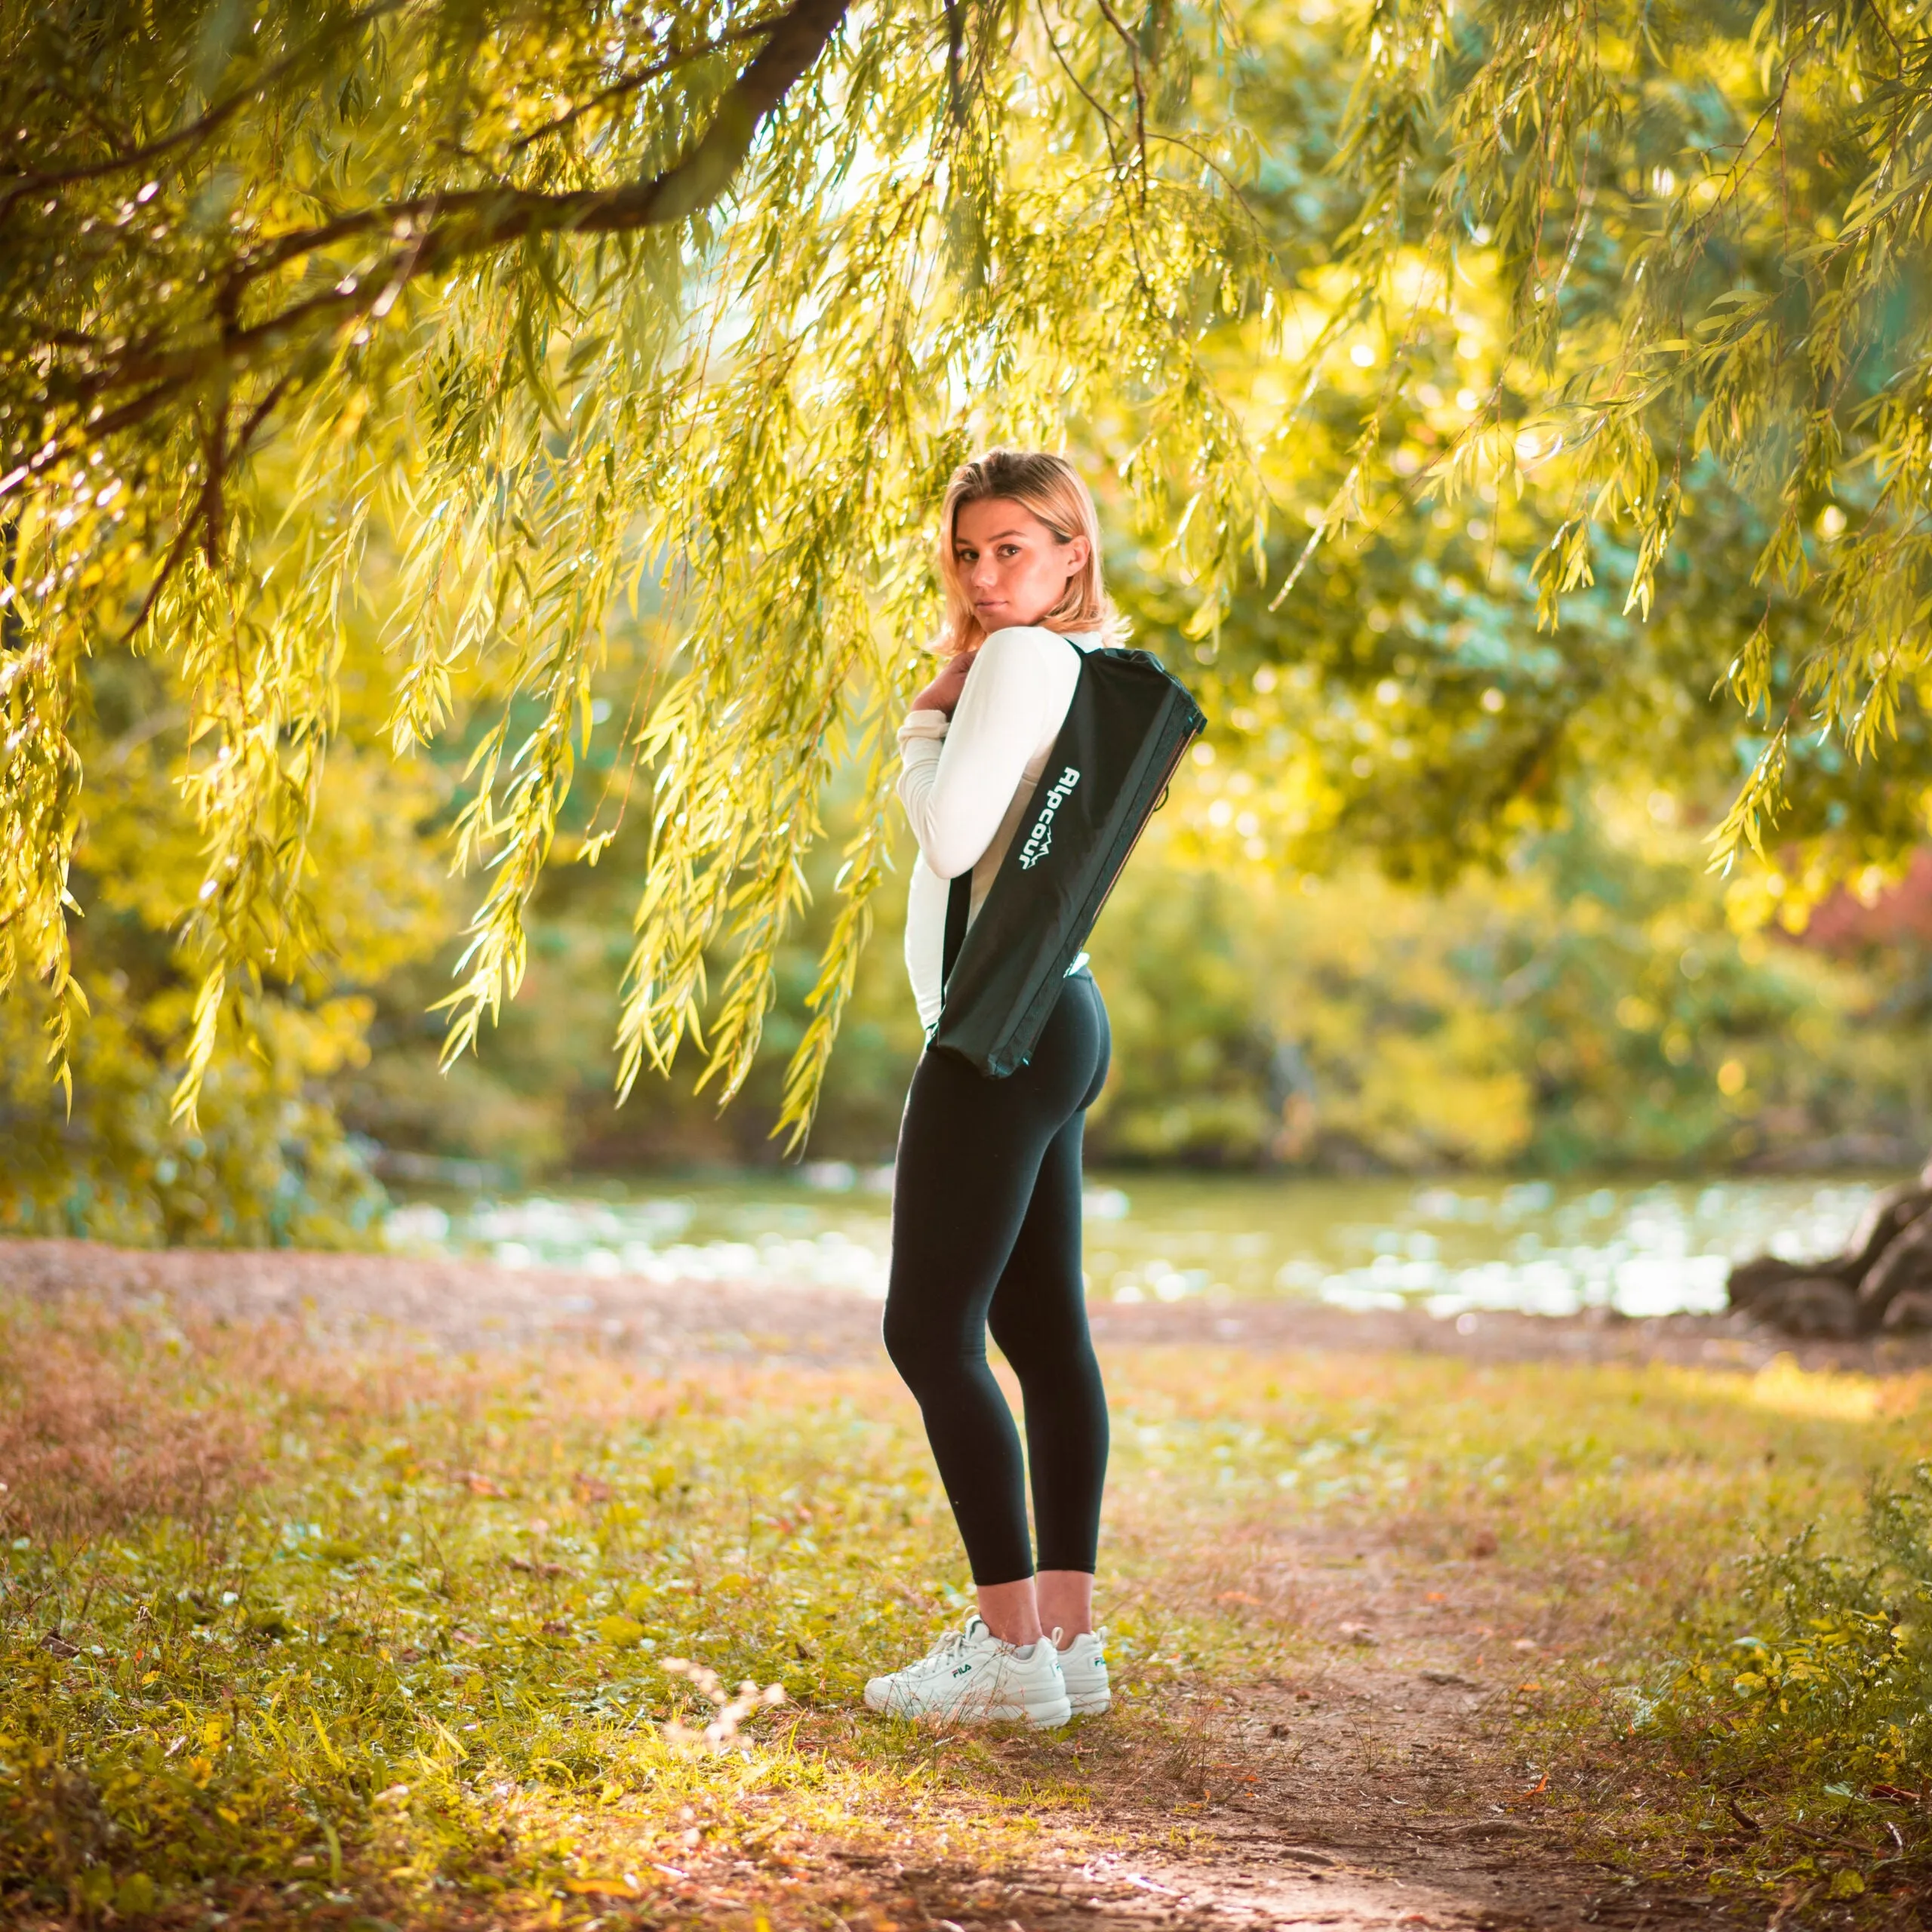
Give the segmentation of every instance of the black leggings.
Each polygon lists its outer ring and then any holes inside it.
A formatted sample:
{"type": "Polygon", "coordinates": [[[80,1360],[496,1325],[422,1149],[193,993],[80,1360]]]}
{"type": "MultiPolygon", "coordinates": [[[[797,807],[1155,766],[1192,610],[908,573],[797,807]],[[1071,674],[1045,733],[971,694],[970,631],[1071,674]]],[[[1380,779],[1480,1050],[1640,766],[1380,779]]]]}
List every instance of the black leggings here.
{"type": "Polygon", "coordinates": [[[888,1352],[918,1400],[977,1585],[1001,1584],[1032,1575],[1022,1454],[1010,1410],[986,1361],[987,1328],[1017,1375],[1023,1390],[1040,1568],[1094,1572],[1109,1441],[1106,1397],[1087,1324],[1081,1263],[1081,1141],[1084,1114],[1104,1082],[1109,1055],[1109,1021],[1096,984],[1084,970],[1067,980],[1029,1064],[1005,1078],[985,1078],[953,1054],[928,1051],[915,1068],[902,1124],[894,1186],[892,1254],[884,1333],[888,1352]]]}

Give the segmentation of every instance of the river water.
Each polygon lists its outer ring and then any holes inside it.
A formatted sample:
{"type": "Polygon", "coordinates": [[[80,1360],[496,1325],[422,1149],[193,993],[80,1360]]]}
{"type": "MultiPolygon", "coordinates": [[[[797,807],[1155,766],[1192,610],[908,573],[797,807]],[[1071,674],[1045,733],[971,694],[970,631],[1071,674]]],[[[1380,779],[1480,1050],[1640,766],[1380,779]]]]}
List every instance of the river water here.
{"type": "MultiPolygon", "coordinates": [[[[1893,1177],[1740,1178],[1633,1185],[1589,1182],[1367,1180],[1137,1173],[1089,1177],[1084,1247],[1090,1297],[1119,1302],[1309,1297],[1354,1309],[1420,1306],[1439,1316],[1488,1308],[1560,1314],[1606,1305],[1632,1317],[1721,1309],[1729,1262],[1766,1251],[1801,1260],[1835,1251],[1874,1190],[1893,1177]]],[[[882,1297],[889,1247],[890,1171],[815,1162],[788,1174],[625,1189],[609,1186],[501,1200],[445,1196],[404,1203],[389,1217],[388,1240],[398,1251],[486,1260],[506,1267],[568,1269],[605,1275],[826,1287],[882,1297]]]]}

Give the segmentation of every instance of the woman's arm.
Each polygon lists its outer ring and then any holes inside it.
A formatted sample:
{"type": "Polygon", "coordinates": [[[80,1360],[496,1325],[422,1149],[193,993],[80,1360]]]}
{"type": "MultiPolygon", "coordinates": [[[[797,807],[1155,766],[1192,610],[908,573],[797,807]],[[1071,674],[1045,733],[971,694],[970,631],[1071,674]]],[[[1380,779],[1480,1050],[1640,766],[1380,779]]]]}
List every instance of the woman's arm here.
{"type": "Polygon", "coordinates": [[[916,710],[899,733],[905,763],[898,789],[925,863],[939,877],[949,878],[970,870],[992,842],[1041,735],[1048,652],[1072,648],[1055,633],[1029,626],[992,632],[976,654],[949,726],[937,709],[916,710]]]}

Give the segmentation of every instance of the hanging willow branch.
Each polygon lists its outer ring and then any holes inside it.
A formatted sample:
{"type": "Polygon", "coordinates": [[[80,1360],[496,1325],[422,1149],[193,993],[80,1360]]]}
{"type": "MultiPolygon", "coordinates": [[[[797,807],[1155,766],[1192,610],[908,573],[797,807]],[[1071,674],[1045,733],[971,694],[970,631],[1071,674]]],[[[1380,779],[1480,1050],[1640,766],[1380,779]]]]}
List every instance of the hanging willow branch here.
{"type": "Polygon", "coordinates": [[[401,0],[358,8],[269,5],[239,23],[215,5],[26,7],[0,8],[0,190],[11,244],[0,260],[0,493],[17,531],[8,691],[18,777],[0,803],[0,973],[63,974],[65,869],[85,787],[67,738],[75,668],[85,653],[131,647],[160,657],[185,691],[194,751],[184,789],[208,859],[184,932],[201,977],[177,1107],[190,1114],[230,1016],[315,955],[309,837],[337,710],[342,630],[377,546],[395,672],[392,736],[405,753],[463,723],[471,754],[454,853],[485,880],[450,1009],[449,1049],[471,1045],[522,978],[526,906],[558,839],[586,749],[611,616],[630,582],[661,638],[626,751],[650,780],[653,835],[618,1021],[620,1083],[701,1041],[706,1077],[728,1096],[749,1070],[831,783],[842,768],[863,775],[860,825],[786,1099],[794,1131],[807,1124],[886,863],[891,716],[933,621],[925,525],[948,468],[988,433],[1054,441],[1103,394],[1146,411],[1163,450],[1134,484],[1153,521],[1177,473],[1229,514],[1198,521],[1183,563],[1211,587],[1266,512],[1257,469],[1201,358],[1215,327],[1261,301],[1269,269],[1223,137],[1240,41],[1219,14],[1152,43],[1107,11],[1020,12],[996,1],[851,13],[845,0],[635,9],[549,0],[401,0]],[[1153,123],[1162,72],[1195,75],[1202,108],[1174,90],[1174,125],[1153,123]],[[1142,132],[1132,166],[1095,165],[1128,123],[1142,132]]]}
{"type": "MultiPolygon", "coordinates": [[[[1343,142],[1342,165],[1362,196],[1335,306],[1368,313],[1398,361],[1432,337],[1451,340],[1494,300],[1504,318],[1499,383],[1438,459],[1434,473],[1454,491],[1483,478],[1508,495],[1533,460],[1544,488],[1567,477],[1574,510],[1538,564],[1547,624],[1566,595],[1591,583],[1606,547],[1624,561],[1626,609],[1647,616],[1698,525],[1697,478],[1719,478],[1761,518],[1756,581],[1780,595],[1779,618],[1709,671],[1749,712],[1780,715],[1714,844],[1719,865],[1757,849],[1784,804],[1798,737],[1869,758],[1932,691],[1932,455],[1921,427],[1932,405],[1932,312],[1923,299],[1932,204],[1932,20],[1925,8],[1829,0],[1661,8],[1638,0],[1565,8],[1512,0],[1451,8],[1441,0],[1374,0],[1359,24],[1360,69],[1343,142]]],[[[1331,532],[1387,515],[1386,490],[1368,488],[1324,524],[1331,532]]]]}
{"type": "MultiPolygon", "coordinates": [[[[206,868],[180,912],[199,990],[179,1099],[189,1111],[225,1028],[315,954],[314,818],[341,703],[344,626],[379,623],[398,755],[468,760],[449,820],[453,855],[478,880],[469,949],[448,1006],[452,1051],[479,1038],[518,987],[527,909],[569,817],[610,663],[614,613],[636,687],[617,694],[650,856],[635,882],[633,944],[615,989],[617,1074],[627,1084],[696,1048],[714,1089],[744,1079],[771,1005],[780,947],[796,927],[830,787],[857,786],[831,933],[786,1091],[789,1124],[808,1121],[888,852],[893,708],[912,687],[933,616],[928,520],[949,467],[976,444],[1105,427],[1122,519],[1157,536],[1210,658],[1244,571],[1275,570],[1291,645],[1294,601],[1431,488],[1563,498],[1534,565],[1546,621],[1614,566],[1626,624],[1663,611],[1716,497],[1751,531],[1758,581],[1706,638],[1685,701],[1740,706],[1756,764],[1718,846],[1764,850],[1767,829],[1821,746],[1869,761],[1915,718],[1932,685],[1932,26],[1850,0],[1659,8],[1656,0],[1374,0],[1343,26],[1230,4],[1196,11],[1082,0],[933,0],[926,8],[704,0],[641,11],[613,0],[0,0],[0,506],[8,519],[0,657],[0,985],[38,975],[61,990],[54,1048],[78,1013],[66,942],[69,860],[87,803],[70,725],[88,653],[145,653],[189,718],[184,786],[206,868]],[[1297,229],[1258,82],[1315,35],[1354,36],[1319,234],[1297,229]],[[1389,446],[1466,392],[1426,469],[1389,446]],[[1278,500],[1317,500],[1306,546],[1269,549],[1278,500]]],[[[1546,768],[1524,757],[1481,774],[1482,812],[1546,768]]]]}

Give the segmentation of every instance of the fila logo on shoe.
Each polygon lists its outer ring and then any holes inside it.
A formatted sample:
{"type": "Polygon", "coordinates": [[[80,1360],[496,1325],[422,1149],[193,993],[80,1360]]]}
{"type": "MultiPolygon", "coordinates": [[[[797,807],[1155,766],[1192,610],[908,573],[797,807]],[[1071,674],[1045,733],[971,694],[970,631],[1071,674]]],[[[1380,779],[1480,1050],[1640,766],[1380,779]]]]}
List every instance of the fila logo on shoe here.
{"type": "Polygon", "coordinates": [[[1063,771],[1048,792],[1041,811],[1033,825],[1017,860],[1022,869],[1029,869],[1047,857],[1051,849],[1052,821],[1060,805],[1080,781],[1081,774],[1076,768],[1067,767],[1063,771]]]}

